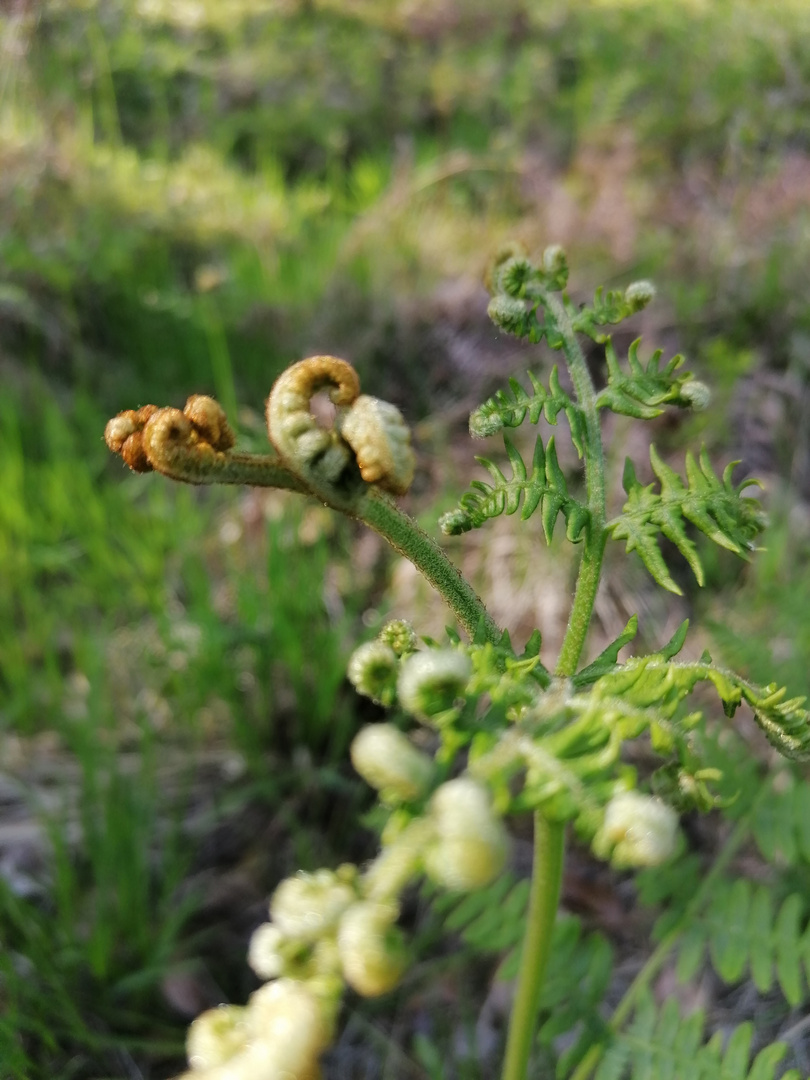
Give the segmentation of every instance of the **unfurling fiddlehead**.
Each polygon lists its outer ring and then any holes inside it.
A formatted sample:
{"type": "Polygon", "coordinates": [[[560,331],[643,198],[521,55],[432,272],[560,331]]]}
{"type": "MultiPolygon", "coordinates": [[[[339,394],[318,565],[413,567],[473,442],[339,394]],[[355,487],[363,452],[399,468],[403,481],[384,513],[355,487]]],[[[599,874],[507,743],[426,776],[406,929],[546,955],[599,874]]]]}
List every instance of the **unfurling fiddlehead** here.
{"type": "Polygon", "coordinates": [[[315,356],[293,365],[278,378],[268,398],[266,412],[269,436],[279,454],[292,469],[308,479],[314,487],[350,482],[347,472],[355,462],[363,480],[395,495],[405,495],[412,481],[415,463],[408,429],[398,409],[391,404],[361,393],[359,379],[354,369],[347,362],[331,356],[315,356]],[[312,396],[326,389],[338,410],[335,426],[329,430],[321,427],[309,408],[312,396]]]}
{"type": "Polygon", "coordinates": [[[350,363],[331,356],[315,356],[293,365],[280,376],[271,390],[266,409],[269,437],[279,457],[234,452],[235,438],[221,407],[213,398],[192,394],[182,411],[150,405],[120,413],[106,424],[105,436],[108,446],[136,472],[158,471],[188,483],[244,483],[306,491],[345,509],[347,500],[364,495],[365,486],[372,484],[393,495],[404,495],[412,483],[415,462],[408,429],[397,407],[360,392],[359,378],[350,363]],[[325,389],[338,410],[333,428],[321,427],[309,408],[312,396],[325,389]]]}
{"type": "Polygon", "coordinates": [[[109,448],[120,456],[134,472],[158,471],[174,479],[193,484],[226,483],[271,486],[300,491],[305,490],[300,480],[274,456],[241,453],[233,450],[235,439],[222,408],[213,398],[192,394],[183,410],[146,405],[137,410],[125,410],[109,421],[105,429],[105,439],[109,448]]]}
{"type": "Polygon", "coordinates": [[[150,405],[120,413],[107,424],[105,436],[108,446],[136,471],[156,470],[174,479],[195,484],[227,483],[280,488],[314,496],[325,504],[365,523],[383,537],[400,555],[410,560],[446,601],[458,621],[471,637],[477,634],[496,642],[502,633],[475,592],[435,542],[388,497],[406,493],[413,478],[415,461],[407,426],[395,406],[359,392],[359,377],[349,363],[331,356],[315,356],[293,365],[276,380],[267,403],[268,434],[277,452],[266,456],[236,451],[223,409],[212,399],[194,395],[182,411],[150,405]],[[308,407],[313,396],[326,389],[338,411],[332,429],[322,428],[308,407]]]}

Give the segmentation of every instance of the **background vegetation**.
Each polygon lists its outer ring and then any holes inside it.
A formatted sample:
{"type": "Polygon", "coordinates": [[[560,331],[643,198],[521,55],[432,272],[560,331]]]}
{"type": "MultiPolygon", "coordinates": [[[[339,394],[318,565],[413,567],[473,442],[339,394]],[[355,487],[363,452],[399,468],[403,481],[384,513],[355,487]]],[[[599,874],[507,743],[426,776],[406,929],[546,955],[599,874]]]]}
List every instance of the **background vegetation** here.
{"type": "MultiPolygon", "coordinates": [[[[15,1078],[170,1077],[180,1066],[187,1019],[220,999],[243,1000],[254,986],[243,953],[273,883],[290,871],[372,851],[362,818],[367,796],[345,762],[348,741],[369,710],[343,682],[352,646],[391,609],[434,634],[445,624],[404,567],[391,562],[373,539],[295,500],[252,492],[199,492],[122,471],[100,441],[107,416],[142,403],[180,404],[189,392],[215,392],[251,448],[263,445],[262,402],[276,374],[289,362],[316,351],[344,354],[360,369],[365,388],[398,403],[415,425],[423,467],[410,508],[431,526],[454,492],[468,409],[531,361],[487,324],[481,278],[489,257],[504,240],[565,244],[574,267],[574,293],[652,276],[662,296],[636,329],[682,352],[715,390],[715,412],[655,432],[663,449],[702,439],[766,481],[773,526],[766,551],[746,573],[706,551],[714,597],[704,601],[683,578],[686,601],[663,607],[631,563],[618,566],[598,604],[600,630],[614,638],[632,610],[658,642],[695,608],[710,622],[711,646],[758,679],[770,671],[798,693],[808,692],[810,526],[810,7],[802,0],[564,0],[228,0],[15,0],[0,13],[0,1077],[15,1078]]],[[[502,1007],[481,940],[452,938],[423,897],[413,901],[426,955],[398,1002],[349,1011],[326,1075],[485,1077],[502,1007]]],[[[568,586],[563,556],[545,559],[507,523],[456,548],[519,643],[539,624],[551,649],[559,638],[568,586]]],[[[572,858],[566,883],[565,970],[593,973],[592,1011],[610,987],[610,947],[631,971],[651,919],[626,882],[595,868],[583,853],[572,858]]],[[[807,920],[810,846],[797,842],[767,872],[779,897],[800,896],[796,920],[807,920]]],[[[716,1027],[747,1012],[741,971],[732,991],[692,980],[716,1027]]],[[[772,1032],[797,1023],[806,987],[767,999],[772,1032]]],[[[551,1075],[564,1022],[546,1028],[538,1075],[551,1075]]],[[[611,437],[619,462],[632,433],[619,422],[611,437]]],[[[793,1040],[797,1064],[810,1071],[802,1030],[793,1040]]],[[[712,851],[712,831],[690,837],[698,854],[712,851]]],[[[644,897],[659,904],[670,886],[648,884],[644,897]]],[[[469,926],[469,910],[449,921],[454,932],[469,926]]],[[[785,791],[805,790],[792,772],[785,791]]]]}

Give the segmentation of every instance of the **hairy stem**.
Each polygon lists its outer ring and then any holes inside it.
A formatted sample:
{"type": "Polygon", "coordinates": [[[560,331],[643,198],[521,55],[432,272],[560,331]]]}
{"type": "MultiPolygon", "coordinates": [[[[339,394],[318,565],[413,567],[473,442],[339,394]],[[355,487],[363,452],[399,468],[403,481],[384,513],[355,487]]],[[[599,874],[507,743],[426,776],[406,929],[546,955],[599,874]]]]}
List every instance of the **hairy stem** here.
{"type": "Polygon", "coordinates": [[[276,488],[307,494],[307,486],[275,455],[263,455],[233,451],[206,460],[203,468],[195,455],[175,455],[170,463],[161,461],[156,464],[156,470],[174,480],[197,485],[224,484],[276,488]]]}
{"type": "Polygon", "coordinates": [[[576,670],[590,623],[599,582],[607,534],[605,526],[606,516],[605,474],[604,455],[595,392],[586,361],[563,303],[555,296],[548,294],[543,298],[545,307],[563,338],[563,350],[579,404],[584,414],[586,435],[585,459],[587,494],[590,517],[576,585],[575,595],[563,644],[556,669],[558,675],[571,676],[576,670]]]}
{"type": "Polygon", "coordinates": [[[607,535],[603,529],[599,535],[589,533],[585,541],[576,586],[574,600],[570,614],[566,633],[557,664],[556,675],[569,676],[575,673],[591,620],[596,595],[601,575],[602,563],[607,535]]]}
{"type": "MultiPolygon", "coordinates": [[[[590,518],[578,574],[574,600],[556,670],[558,675],[569,676],[575,673],[590,623],[599,582],[607,534],[605,527],[606,511],[604,458],[595,391],[585,359],[564,306],[555,296],[544,297],[545,308],[563,337],[563,349],[579,404],[584,413],[586,434],[585,457],[587,493],[590,518]]],[[[535,1032],[542,988],[551,945],[551,938],[559,900],[564,856],[565,829],[563,824],[549,822],[538,810],[534,818],[535,839],[532,887],[514,1006],[510,1020],[503,1080],[525,1080],[529,1056],[535,1032]]]]}
{"type": "MultiPolygon", "coordinates": [[[[369,489],[359,498],[331,501],[326,490],[316,493],[333,508],[364,523],[378,533],[401,555],[409,560],[442,597],[470,638],[483,635],[486,640],[497,642],[503,633],[473,589],[437,544],[383,493],[369,489]]],[[[244,484],[262,487],[274,487],[310,494],[307,484],[276,457],[231,451],[206,460],[202,466],[196,457],[174,457],[170,463],[161,462],[159,471],[173,479],[196,484],[244,484]]]]}
{"type": "Polygon", "coordinates": [[[517,987],[510,1020],[502,1080],[525,1080],[529,1057],[535,1032],[540,995],[551,950],[552,933],[558,907],[563,868],[565,829],[564,824],[548,821],[538,810],[534,816],[534,850],[533,875],[517,987]]]}
{"type": "Polygon", "coordinates": [[[349,512],[378,533],[400,554],[410,560],[442,597],[471,639],[482,633],[486,640],[496,642],[501,638],[502,632],[473,589],[443,551],[417,524],[414,520],[404,513],[385,495],[371,491],[349,512]]]}

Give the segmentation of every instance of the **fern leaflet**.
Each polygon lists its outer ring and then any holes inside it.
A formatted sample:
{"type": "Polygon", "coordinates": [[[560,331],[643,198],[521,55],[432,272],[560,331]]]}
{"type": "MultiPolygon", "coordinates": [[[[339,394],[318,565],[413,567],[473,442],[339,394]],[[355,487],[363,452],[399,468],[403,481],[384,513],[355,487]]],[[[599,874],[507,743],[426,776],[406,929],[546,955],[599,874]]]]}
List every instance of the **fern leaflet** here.
{"type": "Polygon", "coordinates": [[[773,790],[767,800],[760,801],[754,809],[752,820],[752,831],[760,851],[769,862],[792,866],[802,861],[810,863],[810,784],[806,780],[796,779],[793,783],[789,783],[790,774],[780,774],[780,782],[788,781],[784,786],[780,783],[780,790],[773,790]]]}
{"type": "Polygon", "coordinates": [[[528,416],[530,424],[537,425],[542,414],[550,425],[556,425],[559,412],[564,411],[568,419],[573,443],[581,459],[584,452],[584,419],[581,409],[573,403],[560,384],[557,365],[552,368],[548,392],[531,371],[527,373],[534,392],[529,395],[515,378],[509,380],[510,393],[502,389],[471,413],[469,424],[471,436],[482,438],[495,434],[505,427],[515,428],[520,426],[528,416]]]}
{"type": "MultiPolygon", "coordinates": [[[[485,954],[504,953],[512,954],[520,945],[523,937],[530,885],[529,879],[516,880],[512,874],[505,873],[484,888],[462,895],[450,893],[437,893],[432,900],[432,905],[445,929],[459,934],[465,944],[476,952],[485,954]]],[[[516,971],[518,959],[516,955],[507,959],[504,978],[512,977],[516,971]]]]}
{"type": "Polygon", "coordinates": [[[777,981],[789,1004],[795,1007],[805,998],[801,967],[810,978],[810,930],[803,927],[804,902],[797,892],[788,896],[776,911],[771,890],[765,886],[755,886],[746,879],[719,882],[707,908],[692,919],[680,942],[676,969],[680,980],[685,982],[693,978],[708,957],[718,975],[728,984],[736,983],[750,970],[752,980],[760,993],[767,993],[777,981]]]}
{"type": "Polygon", "coordinates": [[[476,458],[487,469],[495,482],[493,486],[481,481],[472,481],[470,490],[463,495],[456,509],[443,515],[439,523],[444,535],[457,535],[479,527],[487,521],[504,513],[513,515],[522,503],[521,520],[528,520],[539,508],[546,540],[550,544],[556,519],[561,512],[566,519],[566,534],[573,543],[582,539],[589,520],[589,510],[569,494],[566,480],[558,461],[553,436],[545,450],[540,437],[536,441],[530,473],[513,443],[504,435],[504,441],[513,476],[509,480],[497,465],[485,458],[476,458]]]}
{"type": "Polygon", "coordinates": [[[680,355],[676,355],[661,369],[659,365],[663,350],[656,350],[645,367],[638,358],[639,338],[632,343],[628,352],[629,371],[625,373],[621,368],[611,339],[607,339],[605,348],[608,371],[608,383],[597,396],[596,402],[597,408],[610,408],[613,412],[640,419],[649,419],[659,416],[664,410],[662,406],[669,404],[690,408],[695,402],[695,397],[688,391],[684,392],[684,388],[692,379],[691,372],[676,374],[685,359],[680,355]]]}
{"type": "Polygon", "coordinates": [[[608,523],[607,527],[614,539],[627,541],[626,551],[636,550],[653,578],[666,589],[681,596],[682,591],[670,576],[657,542],[659,532],[674,543],[689,564],[699,584],[704,584],[703,569],[694,544],[686,535],[685,522],[690,522],[717,544],[745,558],[754,547],[754,539],[764,527],[764,519],[758,500],[740,495],[743,489],[758,482],[749,478],[737,487],[732,484],[731,475],[736,462],[727,466],[721,479],[715,475],[704,448],[697,463],[691,453],[686,454],[686,482],[660,458],[652,445],[649,458],[660,485],[660,492],[654,492],[655,484],[640,485],[630,459],[626,461],[623,482],[628,498],[621,515],[608,523]]]}
{"type": "MultiPolygon", "coordinates": [[[[702,1046],[705,1017],[700,1011],[682,1019],[675,999],[670,998],[658,1013],[650,993],[640,999],[630,1026],[616,1035],[595,1072],[595,1080],[678,1080],[685,1077],[698,1080],[774,1080],[777,1068],[787,1050],[786,1044],[777,1042],[765,1047],[750,1064],[753,1027],[748,1023],[737,1026],[725,1043],[722,1032],[718,1032],[702,1046]]],[[[794,1069],[782,1074],[782,1080],[800,1080],[800,1073],[794,1069]]]]}
{"type": "Polygon", "coordinates": [[[616,667],[619,653],[622,647],[634,639],[638,630],[638,616],[634,614],[630,619],[621,634],[609,645],[586,667],[580,670],[573,678],[573,684],[578,690],[594,682],[603,675],[609,673],[616,667]]]}
{"type": "Polygon", "coordinates": [[[659,655],[631,659],[624,665],[597,680],[591,692],[581,698],[582,714],[611,715],[625,737],[635,737],[639,728],[648,726],[650,722],[672,720],[678,706],[699,682],[710,682],[717,692],[727,716],[732,717],[743,701],[750,706],[757,722],[770,742],[786,757],[802,761],[810,756],[810,713],[803,707],[805,697],[786,699],[787,690],[772,683],[762,689],[732,672],[717,667],[707,660],[686,663],[668,660],[659,655]]]}
{"type": "MultiPolygon", "coordinates": [[[[599,932],[584,933],[581,920],[575,916],[563,915],[555,922],[550,960],[540,1003],[541,1012],[538,1039],[541,1045],[550,1046],[568,1032],[576,1032],[576,1037],[560,1059],[560,1069],[566,1069],[566,1063],[580,1058],[591,1045],[604,1039],[607,1028],[600,1011],[613,971],[613,950],[605,937],[599,932]]],[[[440,894],[433,899],[433,907],[445,927],[459,934],[465,946],[483,954],[508,953],[498,969],[498,978],[505,980],[515,978],[518,968],[530,887],[528,879],[516,880],[512,874],[506,874],[486,888],[466,895],[440,894]]]]}

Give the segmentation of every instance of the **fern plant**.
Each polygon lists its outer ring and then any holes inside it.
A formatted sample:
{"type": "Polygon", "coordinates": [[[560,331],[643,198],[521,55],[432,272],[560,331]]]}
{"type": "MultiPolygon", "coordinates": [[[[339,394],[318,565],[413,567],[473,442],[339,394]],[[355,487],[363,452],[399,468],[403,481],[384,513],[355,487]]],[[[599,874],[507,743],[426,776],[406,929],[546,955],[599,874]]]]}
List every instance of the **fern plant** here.
{"type": "Polygon", "coordinates": [[[581,551],[576,589],[561,652],[552,666],[544,662],[539,632],[519,652],[439,546],[395,505],[411,484],[415,463],[405,420],[392,405],[361,393],[355,369],[333,356],[312,357],[290,367],[274,384],[266,405],[271,455],[239,453],[223,410],[210,398],[193,395],[182,410],[149,406],[119,414],[107,425],[106,441],[136,471],[156,470],[184,482],[272,485],[311,496],[376,530],[436,588],[462,630],[448,630],[446,642],[420,641],[410,624],[397,619],[354,652],[347,675],[359,691],[398,713],[359,732],[350,750],[356,770],[377,790],[384,824],[380,854],[370,864],[297,875],[280,883],[270,902],[270,919],[253,937],[248,960],[266,984],[243,1006],[225,1006],[202,1015],[189,1030],[189,1080],[316,1076],[318,1056],[331,1039],[344,988],[372,997],[394,988],[408,966],[408,946],[398,922],[403,891],[419,877],[449,894],[446,919],[471,941],[513,951],[517,982],[502,1071],[503,1080],[525,1080],[534,1039],[575,1033],[557,1071],[569,1078],[773,1077],[785,1048],[775,1043],[750,1061],[751,1030],[743,1025],[723,1046],[716,1035],[704,1043],[702,1016],[682,1017],[672,1005],[657,1013],[648,992],[651,980],[677,944],[682,975],[692,975],[707,955],[726,981],[748,970],[763,991],[778,982],[790,1003],[801,997],[801,965],[810,972],[804,904],[797,892],[772,905],[770,893],[727,877],[731,857],[747,836],[793,835],[792,854],[807,851],[806,795],[791,794],[777,823],[764,824],[762,800],[745,807],[736,757],[711,739],[700,712],[688,703],[699,686],[713,687],[729,720],[745,706],[776,750],[793,761],[810,757],[810,723],[803,701],[774,684],[755,685],[703,655],[696,661],[680,660],[688,623],[651,654],[618,658],[637,636],[637,617],[590,665],[580,666],[608,539],[624,541],[663,588],[678,592],[658,543],[662,536],[676,546],[701,584],[705,575],[690,529],[745,559],[752,555],[765,520],[748,480],[735,484],[730,465],[719,478],[704,452],[686,457],[685,480],[651,449],[652,484],[641,484],[630,461],[623,472],[627,500],[618,516],[609,517],[600,413],[606,409],[645,421],[668,407],[704,408],[709,393],[674,357],[662,366],[660,351],[643,364],[636,341],[622,363],[607,331],[653,300],[652,286],[640,281],[622,292],[598,290],[592,305],[576,305],[565,292],[568,270],[563,251],[552,246],[536,262],[514,248],[493,263],[489,315],[503,331],[561,352],[573,392],[564,391],[556,366],[546,388],[534,373],[528,391],[516,379],[473,412],[470,432],[481,437],[503,432],[510,476],[491,460],[481,459],[493,482],[476,481],[439,523],[445,535],[470,531],[503,514],[539,515],[547,543],[561,515],[567,536],[581,551]],[[674,875],[669,920],[657,928],[659,945],[608,1022],[599,1008],[611,969],[609,948],[570,920],[557,921],[566,831],[618,867],[646,867],[652,894],[680,850],[679,813],[716,807],[738,816],[730,839],[707,877],[685,892],[683,866],[674,875]],[[585,483],[570,487],[551,439],[538,435],[530,464],[524,461],[506,430],[566,419],[585,483]],[[508,843],[505,817],[529,810],[534,819],[534,870],[529,889],[504,876],[508,843]],[[597,393],[581,347],[583,335],[605,350],[608,383],[597,393]],[[649,777],[627,763],[626,746],[643,737],[660,763],[649,777]],[[337,408],[333,427],[325,428],[310,414],[310,398],[325,389],[337,408]],[[587,991],[581,1006],[572,1001],[573,972],[587,991]],[[507,909],[523,916],[505,924],[495,916],[507,909]]]}

